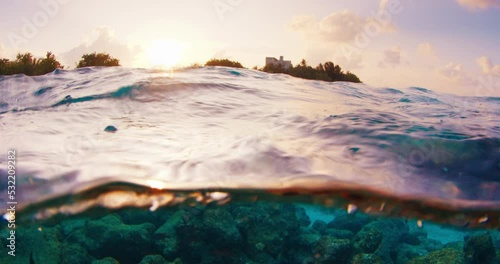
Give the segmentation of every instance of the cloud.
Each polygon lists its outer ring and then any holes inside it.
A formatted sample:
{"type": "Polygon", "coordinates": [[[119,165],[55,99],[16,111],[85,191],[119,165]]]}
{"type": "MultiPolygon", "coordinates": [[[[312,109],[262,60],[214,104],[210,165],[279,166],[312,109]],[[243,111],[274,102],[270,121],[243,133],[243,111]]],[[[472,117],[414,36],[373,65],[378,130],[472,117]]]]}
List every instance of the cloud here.
{"type": "Polygon", "coordinates": [[[93,37],[87,37],[87,40],[78,46],[66,52],[61,54],[61,60],[64,65],[72,67],[78,62],[83,54],[98,52],[103,52],[108,53],[112,56],[119,59],[122,66],[132,66],[136,57],[141,51],[139,47],[131,48],[124,44],[117,41],[114,37],[112,30],[106,27],[100,27],[95,29],[92,35],[96,39],[92,41],[88,40],[93,37]]]}
{"type": "Polygon", "coordinates": [[[354,55],[348,57],[344,56],[337,57],[335,61],[345,69],[348,70],[362,69],[363,67],[363,63],[362,65],[363,59],[363,57],[359,54],[352,54],[354,55]]]}
{"type": "Polygon", "coordinates": [[[458,4],[467,9],[472,11],[479,10],[483,10],[487,9],[491,7],[500,7],[500,0],[457,0],[458,4]]]}
{"type": "Polygon", "coordinates": [[[432,58],[436,58],[438,57],[437,52],[432,44],[428,42],[422,42],[424,43],[420,43],[417,48],[417,54],[421,56],[432,58]]]}
{"type": "Polygon", "coordinates": [[[354,41],[356,37],[367,31],[384,32],[394,32],[396,29],[394,25],[387,21],[378,20],[374,17],[366,17],[360,16],[348,10],[343,10],[332,13],[319,20],[312,16],[300,16],[294,17],[288,28],[296,32],[302,33],[306,38],[315,40],[342,43],[348,43],[354,41]]]}
{"type": "Polygon", "coordinates": [[[317,20],[315,17],[311,16],[301,15],[303,16],[295,16],[292,20],[288,26],[292,31],[307,31],[311,29],[317,25],[317,20]]]}
{"type": "Polygon", "coordinates": [[[389,2],[389,0],[381,0],[379,4],[379,11],[378,9],[379,14],[382,14],[387,8],[387,6],[389,2]]]}
{"type": "Polygon", "coordinates": [[[483,56],[476,59],[476,63],[480,66],[483,71],[483,73],[487,74],[491,74],[495,76],[500,76],[500,65],[494,65],[492,61],[489,57],[483,56]]]}
{"type": "Polygon", "coordinates": [[[463,68],[463,65],[458,63],[450,62],[445,66],[439,69],[438,68],[438,73],[447,80],[451,82],[463,84],[469,80],[466,73],[463,68]]]}
{"type": "Polygon", "coordinates": [[[394,46],[384,51],[384,56],[383,60],[379,63],[379,66],[382,67],[389,66],[394,67],[400,64],[401,62],[401,48],[398,46],[394,46]]]}

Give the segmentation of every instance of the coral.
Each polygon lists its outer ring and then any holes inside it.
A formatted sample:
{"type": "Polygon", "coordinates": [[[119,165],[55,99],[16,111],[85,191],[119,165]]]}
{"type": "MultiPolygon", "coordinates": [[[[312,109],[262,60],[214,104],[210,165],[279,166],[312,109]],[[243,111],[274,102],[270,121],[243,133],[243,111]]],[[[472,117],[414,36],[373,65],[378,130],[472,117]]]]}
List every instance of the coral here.
{"type": "Polygon", "coordinates": [[[90,219],[84,218],[76,218],[74,219],[68,219],[62,222],[61,223],[60,225],[62,229],[63,235],[66,237],[70,236],[73,231],[84,228],[84,227],[89,220],[90,219]]]}
{"type": "Polygon", "coordinates": [[[79,245],[75,244],[65,244],[62,248],[62,254],[61,263],[85,264],[90,263],[91,259],[91,257],[86,250],[79,245]]]}
{"type": "Polygon", "coordinates": [[[177,259],[172,262],[168,262],[160,255],[147,255],[149,256],[145,256],[139,264],[182,264],[183,262],[179,259],[177,259]]]}
{"type": "Polygon", "coordinates": [[[471,264],[493,264],[495,260],[496,256],[496,252],[491,235],[488,233],[480,235],[467,237],[465,239],[465,243],[463,249],[465,257],[466,263],[471,264]]]}
{"type": "Polygon", "coordinates": [[[61,255],[67,256],[67,252],[62,252],[61,235],[61,229],[57,227],[53,228],[43,228],[42,231],[33,231],[39,233],[34,242],[32,251],[33,253],[33,259],[35,263],[48,263],[46,264],[55,263],[61,263],[61,255]]]}
{"type": "Polygon", "coordinates": [[[317,220],[313,223],[312,228],[317,231],[321,234],[324,235],[327,228],[327,223],[321,220],[317,220]]]}
{"type": "Polygon", "coordinates": [[[299,222],[300,226],[306,227],[310,226],[311,222],[311,221],[308,215],[307,214],[305,209],[301,207],[297,207],[293,206],[294,207],[295,215],[299,222]]]}
{"type": "Polygon", "coordinates": [[[106,257],[106,258],[98,260],[95,260],[90,263],[92,264],[119,264],[119,262],[115,259],[110,257],[106,257]]]}
{"type": "Polygon", "coordinates": [[[301,227],[300,232],[295,236],[291,236],[287,242],[286,257],[286,263],[310,263],[307,261],[313,261],[313,250],[316,246],[321,236],[316,230],[309,228],[301,227]]]}
{"type": "Polygon", "coordinates": [[[328,228],[348,230],[354,233],[357,233],[364,226],[373,220],[372,217],[366,216],[368,215],[358,214],[344,214],[336,217],[332,221],[327,224],[328,228]]]}
{"type": "Polygon", "coordinates": [[[354,238],[354,246],[356,250],[362,253],[374,253],[379,247],[382,241],[383,236],[380,230],[373,228],[364,228],[358,232],[354,238]]]}
{"type": "MultiPolygon", "coordinates": [[[[223,207],[213,204],[192,206],[184,205],[160,209],[154,212],[137,209],[124,209],[100,218],[85,215],[64,220],[59,224],[48,226],[35,226],[23,225],[16,229],[18,250],[15,259],[20,263],[86,263],[99,264],[132,263],[151,264],[160,263],[171,264],[194,263],[206,264],[225,263],[231,264],[242,263],[248,264],[265,263],[275,264],[284,263],[317,264],[327,263],[378,264],[442,264],[451,263],[456,264],[499,263],[500,255],[494,246],[499,234],[495,231],[484,234],[479,233],[466,237],[465,242],[448,243],[443,247],[441,242],[427,238],[426,231],[410,226],[406,220],[368,217],[362,214],[348,215],[342,212],[328,224],[317,219],[310,227],[310,221],[303,208],[290,204],[258,202],[250,203],[234,202],[223,207]]],[[[10,263],[9,255],[0,255],[0,263],[10,263]]],[[[8,236],[7,229],[0,229],[0,235],[8,236]]],[[[7,241],[1,241],[0,245],[6,246],[7,241]]]]}
{"type": "Polygon", "coordinates": [[[418,246],[418,247],[407,244],[401,244],[397,251],[395,261],[395,263],[407,263],[412,259],[426,255],[428,252],[425,248],[418,246]]]}
{"type": "Polygon", "coordinates": [[[334,237],[341,239],[351,239],[354,237],[354,233],[353,232],[348,230],[336,229],[329,228],[325,230],[325,235],[326,235],[334,237]]]}
{"type": "Polygon", "coordinates": [[[338,239],[331,237],[327,236],[323,236],[318,242],[314,250],[313,249],[314,258],[316,263],[348,263],[352,255],[353,251],[353,246],[351,241],[347,239],[338,239]]]}
{"type": "Polygon", "coordinates": [[[114,257],[122,263],[135,263],[139,262],[143,255],[152,249],[151,240],[152,234],[155,229],[154,225],[147,223],[136,225],[124,225],[118,215],[112,214],[104,217],[98,220],[90,221],[82,228],[73,232],[68,238],[69,243],[77,243],[81,245],[92,255],[97,258],[110,257],[114,257]]]}
{"type": "Polygon", "coordinates": [[[205,210],[203,214],[202,221],[203,223],[202,228],[206,236],[208,236],[215,247],[222,248],[230,248],[234,245],[240,243],[241,237],[235,221],[230,213],[226,209],[221,207],[210,209],[205,210]]]}
{"type": "Polygon", "coordinates": [[[463,253],[455,249],[450,248],[446,248],[436,251],[432,252],[422,257],[415,258],[409,261],[408,264],[465,264],[463,253]]]}
{"type": "Polygon", "coordinates": [[[175,258],[178,247],[177,229],[183,226],[189,217],[187,212],[183,210],[179,210],[171,217],[159,228],[155,231],[153,236],[155,243],[156,247],[162,255],[170,259],[175,258]]]}
{"type": "Polygon", "coordinates": [[[301,213],[302,209],[292,205],[287,205],[263,203],[255,204],[234,204],[231,208],[231,212],[243,237],[245,237],[247,246],[246,249],[249,255],[261,255],[264,253],[275,259],[279,258],[286,249],[287,241],[298,235],[301,226],[307,222],[303,218],[301,213]],[[260,250],[255,246],[260,243],[264,245],[263,250],[260,250]]]}
{"type": "Polygon", "coordinates": [[[354,256],[352,262],[350,263],[355,264],[381,264],[383,263],[380,258],[376,255],[372,254],[361,253],[354,256]]]}

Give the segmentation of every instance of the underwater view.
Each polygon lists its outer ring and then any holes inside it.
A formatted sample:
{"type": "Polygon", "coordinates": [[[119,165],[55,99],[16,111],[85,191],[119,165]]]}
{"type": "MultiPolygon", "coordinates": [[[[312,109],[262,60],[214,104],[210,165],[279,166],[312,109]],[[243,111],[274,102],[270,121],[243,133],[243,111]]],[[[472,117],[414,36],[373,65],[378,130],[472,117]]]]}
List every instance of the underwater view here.
{"type": "Polygon", "coordinates": [[[2,239],[2,247],[16,254],[16,262],[8,254],[0,255],[2,263],[500,263],[500,185],[500,99],[493,97],[475,98],[444,94],[417,87],[405,89],[377,88],[362,84],[305,80],[286,75],[228,67],[197,67],[168,71],[111,67],[88,67],[71,70],[58,70],[42,76],[13,75],[0,77],[0,144],[2,153],[0,175],[7,179],[15,169],[15,193],[6,181],[1,182],[1,203],[14,206],[3,209],[2,236],[8,238],[15,224],[14,239],[2,239]]]}

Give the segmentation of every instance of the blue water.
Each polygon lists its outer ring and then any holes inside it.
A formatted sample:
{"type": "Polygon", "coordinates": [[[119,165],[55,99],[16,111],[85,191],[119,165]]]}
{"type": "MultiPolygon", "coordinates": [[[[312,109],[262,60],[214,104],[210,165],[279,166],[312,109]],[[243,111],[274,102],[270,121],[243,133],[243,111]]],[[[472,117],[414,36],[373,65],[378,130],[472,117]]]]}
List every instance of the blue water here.
{"type": "MultiPolygon", "coordinates": [[[[239,190],[250,189],[275,189],[278,193],[301,189],[304,193],[330,192],[359,203],[367,210],[371,195],[399,204],[420,203],[426,206],[464,211],[472,217],[482,217],[483,212],[490,212],[488,224],[497,225],[500,205],[500,98],[466,97],[444,94],[417,87],[402,89],[371,87],[364,84],[312,81],[250,70],[215,67],[177,70],[173,72],[119,68],[86,68],[74,70],[58,70],[45,76],[29,77],[22,75],[0,77],[0,154],[14,148],[18,153],[18,201],[21,207],[55,197],[75,193],[111,182],[123,182],[169,190],[206,188],[239,190]]],[[[8,155],[1,155],[0,164],[6,164],[8,155]]],[[[416,207],[410,209],[416,215],[423,213],[416,207]]]]}
{"type": "MultiPolygon", "coordinates": [[[[220,67],[180,69],[170,72],[116,67],[58,70],[44,76],[0,76],[0,154],[0,204],[8,203],[9,150],[16,153],[16,210],[17,259],[13,262],[9,255],[0,254],[0,263],[87,263],[104,260],[113,263],[210,263],[409,263],[428,263],[430,259],[443,263],[495,263],[500,260],[500,224],[500,98],[454,96],[416,87],[398,89],[339,82],[332,83],[299,79],[286,75],[220,67]]],[[[1,221],[0,236],[9,237],[7,206],[2,206],[0,212],[6,221],[1,221]]],[[[3,238],[2,247],[7,248],[9,241],[3,238]]]]}

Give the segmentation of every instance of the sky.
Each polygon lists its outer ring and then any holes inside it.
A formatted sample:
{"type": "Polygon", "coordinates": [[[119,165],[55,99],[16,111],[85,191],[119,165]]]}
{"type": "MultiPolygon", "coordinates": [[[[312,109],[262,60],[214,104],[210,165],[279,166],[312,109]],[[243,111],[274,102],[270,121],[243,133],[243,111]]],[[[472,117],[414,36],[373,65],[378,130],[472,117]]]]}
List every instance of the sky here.
{"type": "Polygon", "coordinates": [[[331,61],[356,74],[365,83],[370,86],[399,88],[422,87],[441,92],[475,96],[500,96],[500,0],[313,0],[303,1],[281,0],[161,0],[134,1],[100,0],[0,0],[0,57],[13,59],[18,52],[30,52],[41,58],[50,50],[67,68],[74,68],[84,53],[105,52],[119,59],[122,65],[128,67],[180,67],[198,63],[202,64],[212,58],[226,58],[239,61],[246,67],[264,66],[265,58],[283,56],[295,65],[304,59],[313,67],[322,62],[331,61]]]}

